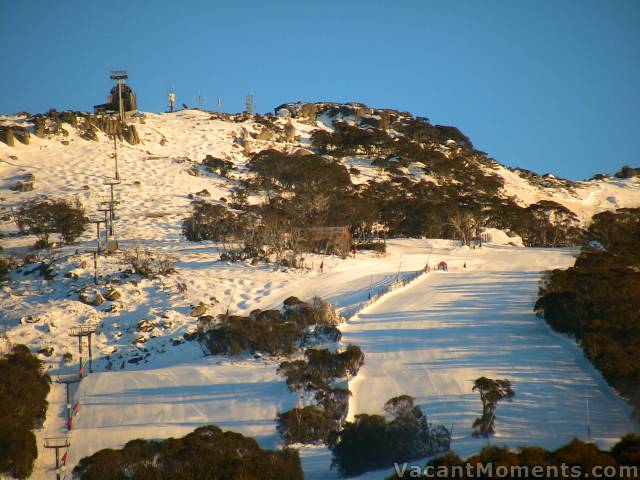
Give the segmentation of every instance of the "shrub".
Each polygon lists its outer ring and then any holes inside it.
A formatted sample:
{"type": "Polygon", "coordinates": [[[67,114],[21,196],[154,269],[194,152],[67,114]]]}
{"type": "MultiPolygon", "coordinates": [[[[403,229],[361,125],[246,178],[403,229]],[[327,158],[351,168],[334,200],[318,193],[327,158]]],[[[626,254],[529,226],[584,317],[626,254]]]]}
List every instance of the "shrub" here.
{"type": "Polygon", "coordinates": [[[6,257],[0,257],[0,282],[1,282],[5,281],[7,277],[9,272],[12,270],[13,266],[11,259],[6,257]]]}
{"type": "Polygon", "coordinates": [[[427,419],[419,407],[414,406],[412,397],[405,395],[388,400],[384,409],[392,417],[389,421],[384,416],[361,414],[356,416],[354,422],[346,422],[332,443],[333,463],[342,475],[348,476],[357,475],[370,470],[374,470],[392,466],[394,462],[407,462],[448,449],[450,442],[450,432],[443,426],[434,427],[428,424],[427,419]]]}
{"type": "Polygon", "coordinates": [[[302,155],[298,154],[288,155],[276,150],[263,150],[252,157],[248,164],[249,170],[257,174],[259,187],[268,190],[274,190],[283,188],[297,192],[315,190],[330,191],[351,186],[351,177],[346,167],[340,163],[315,155],[302,155]]]}
{"type": "Polygon", "coordinates": [[[304,302],[294,305],[285,305],[282,312],[277,310],[253,311],[250,316],[221,315],[217,325],[213,328],[199,334],[199,340],[204,344],[211,354],[238,355],[243,352],[264,352],[273,355],[288,355],[294,352],[307,341],[311,341],[308,334],[320,326],[333,326],[339,318],[328,303],[316,297],[309,303],[304,302]]]}
{"type": "Polygon", "coordinates": [[[258,480],[278,480],[283,479],[302,480],[303,474],[298,453],[293,450],[265,450],[259,447],[255,440],[234,432],[223,432],[220,428],[211,425],[198,428],[191,433],[181,438],[158,441],[136,440],[130,441],[121,450],[105,449],[82,459],[73,471],[74,478],[81,480],[162,479],[201,479],[220,480],[235,479],[258,480]]]}
{"type": "MultiPolygon", "coordinates": [[[[504,478],[535,478],[530,475],[526,477],[520,472],[526,471],[532,472],[532,467],[543,467],[543,472],[550,472],[548,478],[556,477],[565,468],[572,468],[571,475],[575,478],[586,478],[584,474],[590,474],[593,467],[597,465],[601,467],[624,465],[638,468],[638,457],[625,458],[618,455],[629,453],[630,449],[637,448],[638,437],[633,434],[629,434],[624,437],[608,452],[599,449],[596,445],[582,442],[576,439],[554,451],[545,450],[539,447],[519,447],[516,452],[505,447],[491,446],[486,446],[477,454],[463,460],[455,454],[451,452],[439,457],[429,460],[426,465],[429,469],[424,471],[437,472],[437,478],[486,478],[480,474],[479,464],[485,472],[490,463],[495,471],[498,466],[505,466],[513,475],[504,478]],[[582,475],[574,473],[573,467],[580,467],[582,475]],[[635,463],[625,463],[629,460],[633,462],[635,458],[635,463]],[[522,468],[526,466],[528,470],[522,468]]],[[[388,480],[395,480],[403,478],[434,478],[421,475],[411,474],[408,468],[404,473],[399,472],[388,478],[388,480]]],[[[608,478],[638,478],[629,473],[619,469],[620,474],[608,478]]]]}
{"type": "Polygon", "coordinates": [[[505,379],[499,380],[495,380],[484,377],[480,377],[474,381],[473,391],[479,392],[483,407],[482,416],[477,418],[473,424],[474,431],[473,435],[487,437],[495,432],[495,413],[498,403],[504,399],[510,401],[515,395],[509,380],[505,379]]]}
{"type": "Polygon", "coordinates": [[[606,212],[594,216],[587,235],[591,243],[583,247],[573,267],[566,270],[557,270],[547,273],[542,283],[535,309],[554,330],[575,336],[586,356],[603,375],[609,384],[628,397],[636,408],[636,415],[640,414],[640,315],[640,209],[622,209],[615,212],[606,212]],[[595,242],[602,248],[592,248],[591,242],[595,242]]]}
{"type": "Polygon", "coordinates": [[[168,255],[158,253],[136,247],[135,249],[123,252],[123,256],[124,262],[130,266],[134,272],[145,278],[153,277],[158,275],[163,276],[175,272],[175,266],[176,262],[174,258],[168,255]]]}
{"type": "Polygon", "coordinates": [[[42,371],[42,362],[32,355],[27,347],[23,345],[16,345],[4,358],[0,358],[0,472],[19,478],[26,478],[30,476],[38,451],[35,437],[32,430],[40,424],[44,419],[48,404],[46,399],[50,389],[50,380],[48,375],[42,371]]]}
{"type": "Polygon", "coordinates": [[[83,233],[89,222],[83,207],[78,200],[71,201],[61,200],[34,200],[23,205],[18,209],[15,215],[17,226],[22,233],[36,235],[41,246],[50,246],[50,235],[57,232],[65,244],[71,244],[83,233]]]}
{"type": "Polygon", "coordinates": [[[303,408],[297,408],[278,414],[277,419],[277,429],[285,445],[290,445],[296,443],[309,444],[320,443],[324,444],[328,442],[329,437],[337,428],[336,422],[322,410],[315,406],[307,406],[303,408]]]}
{"type": "Polygon", "coordinates": [[[207,154],[205,158],[201,162],[210,172],[219,174],[222,176],[226,177],[228,173],[233,167],[233,163],[227,160],[219,159],[207,154]]]}

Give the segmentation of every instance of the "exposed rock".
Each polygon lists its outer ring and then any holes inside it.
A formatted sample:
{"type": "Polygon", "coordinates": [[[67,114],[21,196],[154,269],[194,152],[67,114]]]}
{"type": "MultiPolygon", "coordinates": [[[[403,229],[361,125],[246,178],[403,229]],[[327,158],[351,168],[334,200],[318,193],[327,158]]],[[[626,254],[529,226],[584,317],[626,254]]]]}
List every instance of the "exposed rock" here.
{"type": "Polygon", "coordinates": [[[29,173],[30,174],[23,175],[21,179],[13,183],[9,188],[14,191],[23,192],[28,192],[34,190],[35,177],[34,175],[29,173]]]}
{"type": "Polygon", "coordinates": [[[196,195],[204,197],[210,197],[211,195],[207,189],[204,189],[199,192],[196,192],[196,195]]]}
{"type": "Polygon", "coordinates": [[[205,314],[207,309],[206,305],[202,302],[201,301],[198,305],[191,310],[190,315],[193,317],[199,317],[205,314]]]}
{"type": "Polygon", "coordinates": [[[291,121],[291,119],[289,119],[289,120],[285,127],[285,141],[288,143],[294,143],[295,141],[295,135],[296,131],[294,126],[291,121]]]}
{"type": "Polygon", "coordinates": [[[266,128],[264,129],[258,133],[256,138],[259,140],[267,141],[272,139],[273,138],[273,134],[271,130],[270,130],[266,128]]]}
{"type": "Polygon", "coordinates": [[[11,127],[0,127],[0,140],[9,146],[13,147],[15,143],[14,136],[13,128],[11,127]]]}
{"type": "Polygon", "coordinates": [[[19,140],[22,144],[28,145],[30,142],[30,132],[25,128],[16,128],[14,131],[15,138],[19,140]]]}
{"type": "Polygon", "coordinates": [[[197,166],[198,165],[192,164],[186,171],[187,174],[197,177],[200,176],[200,172],[197,166]]]}
{"type": "Polygon", "coordinates": [[[152,324],[147,320],[141,320],[137,325],[137,330],[141,332],[149,332],[154,329],[154,325],[152,324]]]}
{"type": "Polygon", "coordinates": [[[118,290],[110,286],[105,294],[105,298],[110,301],[113,301],[121,299],[122,295],[122,293],[118,290]]]}
{"type": "Polygon", "coordinates": [[[36,137],[41,138],[45,138],[45,127],[46,129],[45,121],[44,117],[38,116],[33,118],[34,125],[35,129],[35,133],[36,137]]]}
{"type": "Polygon", "coordinates": [[[94,306],[98,306],[102,304],[105,300],[101,293],[97,292],[94,294],[86,290],[82,290],[79,294],[79,301],[88,305],[94,306]]]}
{"type": "Polygon", "coordinates": [[[54,349],[51,345],[50,347],[41,348],[37,353],[41,354],[46,357],[51,357],[54,351],[54,349]]]}

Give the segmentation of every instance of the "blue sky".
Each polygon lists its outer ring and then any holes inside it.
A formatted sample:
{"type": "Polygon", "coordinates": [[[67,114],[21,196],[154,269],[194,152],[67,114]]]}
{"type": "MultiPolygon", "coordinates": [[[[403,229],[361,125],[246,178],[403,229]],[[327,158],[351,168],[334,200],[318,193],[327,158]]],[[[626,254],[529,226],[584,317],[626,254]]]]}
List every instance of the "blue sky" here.
{"type": "Polygon", "coordinates": [[[127,68],[142,110],[165,110],[168,85],[173,83],[179,102],[193,105],[199,92],[208,99],[205,108],[215,109],[215,98],[222,97],[224,111],[241,111],[247,92],[254,91],[258,111],[265,112],[286,101],[359,101],[374,107],[395,108],[430,118],[433,123],[455,125],[471,138],[476,147],[505,164],[577,179],[586,178],[597,172],[615,172],[622,164],[640,165],[636,142],[640,137],[640,0],[563,0],[315,1],[88,1],[0,0],[0,41],[3,46],[0,79],[0,113],[45,111],[49,108],[86,110],[103,101],[110,87],[109,70],[127,68]]]}

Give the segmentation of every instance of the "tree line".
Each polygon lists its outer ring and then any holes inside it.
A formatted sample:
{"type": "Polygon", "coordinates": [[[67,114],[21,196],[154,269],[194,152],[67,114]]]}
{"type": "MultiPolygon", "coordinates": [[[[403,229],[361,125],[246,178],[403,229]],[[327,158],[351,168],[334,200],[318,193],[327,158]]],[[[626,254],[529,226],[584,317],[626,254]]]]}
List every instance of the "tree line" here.
{"type": "Polygon", "coordinates": [[[640,209],[620,209],[615,212],[604,212],[594,216],[587,233],[588,243],[583,246],[574,266],[564,270],[557,269],[547,273],[541,286],[535,309],[554,330],[574,336],[588,358],[610,384],[630,400],[635,407],[635,416],[640,415],[640,209]]]}

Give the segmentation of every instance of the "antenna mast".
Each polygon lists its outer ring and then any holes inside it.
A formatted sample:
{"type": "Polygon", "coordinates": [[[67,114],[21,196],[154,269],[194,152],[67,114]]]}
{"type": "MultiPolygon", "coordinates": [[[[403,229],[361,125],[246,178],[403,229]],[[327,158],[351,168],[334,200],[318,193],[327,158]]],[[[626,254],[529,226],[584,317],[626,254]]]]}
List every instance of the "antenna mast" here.
{"type": "Polygon", "coordinates": [[[168,98],[169,102],[169,111],[173,113],[175,106],[176,95],[174,91],[173,84],[170,83],[169,86],[168,98]]]}
{"type": "Polygon", "coordinates": [[[253,92],[246,96],[246,112],[250,114],[255,114],[255,97],[253,93],[253,92]]]}
{"type": "Polygon", "coordinates": [[[198,109],[202,110],[204,105],[205,104],[207,100],[205,96],[203,96],[199,91],[198,94],[196,97],[196,102],[198,106],[198,109]]]}

